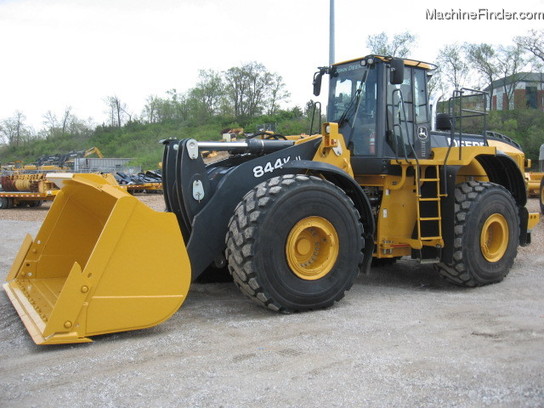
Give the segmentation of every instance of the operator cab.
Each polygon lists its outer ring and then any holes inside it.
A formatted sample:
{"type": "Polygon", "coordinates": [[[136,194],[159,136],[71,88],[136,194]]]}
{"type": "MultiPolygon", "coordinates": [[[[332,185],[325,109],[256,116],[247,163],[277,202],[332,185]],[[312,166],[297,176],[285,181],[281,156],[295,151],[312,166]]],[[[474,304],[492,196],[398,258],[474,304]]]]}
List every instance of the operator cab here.
{"type": "Polygon", "coordinates": [[[356,174],[364,163],[365,172],[387,172],[388,163],[395,158],[426,158],[430,153],[430,118],[427,87],[427,75],[433,65],[417,61],[372,55],[363,58],[336,64],[331,67],[322,68],[314,81],[314,91],[320,89],[316,84],[324,73],[330,74],[327,114],[328,121],[338,123],[340,132],[344,137],[352,155],[352,165],[356,174]]]}

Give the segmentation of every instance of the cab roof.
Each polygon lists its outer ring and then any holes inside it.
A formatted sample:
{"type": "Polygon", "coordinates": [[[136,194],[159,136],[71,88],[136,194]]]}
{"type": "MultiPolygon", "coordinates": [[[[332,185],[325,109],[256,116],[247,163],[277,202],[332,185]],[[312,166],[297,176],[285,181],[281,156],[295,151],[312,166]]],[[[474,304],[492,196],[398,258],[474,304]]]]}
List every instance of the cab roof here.
{"type": "MultiPolygon", "coordinates": [[[[372,54],[366,56],[336,63],[333,64],[333,66],[343,65],[344,64],[358,61],[369,60],[369,59],[375,62],[375,60],[380,60],[383,62],[387,62],[391,61],[394,57],[379,55],[372,54]]],[[[404,65],[409,66],[418,67],[429,70],[432,70],[437,68],[436,64],[405,58],[399,58],[404,60],[404,65]]]]}

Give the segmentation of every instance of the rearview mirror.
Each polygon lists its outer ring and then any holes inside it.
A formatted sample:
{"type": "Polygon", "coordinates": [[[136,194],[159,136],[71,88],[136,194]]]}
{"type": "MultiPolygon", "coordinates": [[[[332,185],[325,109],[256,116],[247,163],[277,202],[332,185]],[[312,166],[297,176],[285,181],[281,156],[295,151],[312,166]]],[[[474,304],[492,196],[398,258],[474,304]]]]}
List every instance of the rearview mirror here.
{"type": "Polygon", "coordinates": [[[390,83],[394,85],[402,84],[404,80],[404,60],[399,58],[392,58],[390,62],[390,83]]]}
{"type": "Polygon", "coordinates": [[[322,78],[324,73],[320,68],[320,71],[319,71],[314,74],[313,81],[313,93],[315,96],[319,96],[321,91],[322,78]]]}

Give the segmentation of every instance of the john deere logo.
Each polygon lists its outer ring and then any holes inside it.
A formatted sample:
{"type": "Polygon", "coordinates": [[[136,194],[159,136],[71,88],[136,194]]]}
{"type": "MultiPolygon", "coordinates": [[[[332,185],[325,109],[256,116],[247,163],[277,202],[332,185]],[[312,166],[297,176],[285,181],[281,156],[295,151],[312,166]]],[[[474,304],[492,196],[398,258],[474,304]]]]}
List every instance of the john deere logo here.
{"type": "Polygon", "coordinates": [[[418,130],[417,134],[420,141],[425,141],[428,139],[428,135],[427,128],[423,127],[419,127],[418,130]]]}

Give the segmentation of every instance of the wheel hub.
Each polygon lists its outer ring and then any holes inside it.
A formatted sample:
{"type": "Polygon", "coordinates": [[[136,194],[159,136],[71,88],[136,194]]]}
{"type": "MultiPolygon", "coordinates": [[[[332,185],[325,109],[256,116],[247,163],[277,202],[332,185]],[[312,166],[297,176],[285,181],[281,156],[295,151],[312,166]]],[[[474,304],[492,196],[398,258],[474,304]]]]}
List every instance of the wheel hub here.
{"type": "Polygon", "coordinates": [[[322,278],[330,272],[335,264],[339,253],[339,242],[336,230],[332,224],[324,218],[315,216],[302,219],[295,224],[288,236],[286,244],[286,255],[288,264],[294,274],[300,278],[306,280],[316,280],[322,278]]]}
{"type": "Polygon", "coordinates": [[[494,213],[485,222],[482,229],[480,239],[480,245],[482,254],[488,262],[497,262],[503,257],[508,247],[509,233],[509,229],[507,221],[504,216],[498,213],[494,213]]]}

